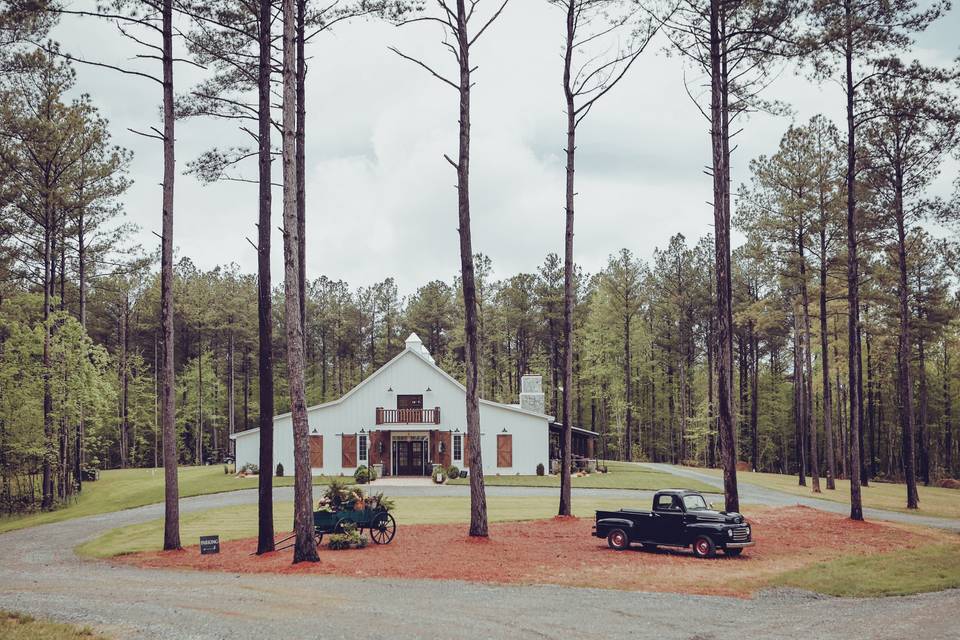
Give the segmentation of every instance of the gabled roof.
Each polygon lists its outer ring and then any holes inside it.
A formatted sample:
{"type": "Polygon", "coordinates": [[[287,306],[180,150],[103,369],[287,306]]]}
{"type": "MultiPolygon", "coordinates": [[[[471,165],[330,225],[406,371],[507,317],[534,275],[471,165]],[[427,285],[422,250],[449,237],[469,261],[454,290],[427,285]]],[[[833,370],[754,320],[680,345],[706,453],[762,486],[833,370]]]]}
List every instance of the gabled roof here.
{"type": "MultiPolygon", "coordinates": [[[[308,412],[342,403],[367,384],[371,382],[392,365],[408,354],[412,354],[452,383],[465,393],[465,386],[438,366],[425,348],[416,334],[412,333],[407,340],[405,349],[398,354],[338,399],[308,407],[308,412]]],[[[496,407],[553,421],[554,417],[525,409],[517,405],[500,403],[480,398],[480,404],[496,407]]],[[[259,432],[259,427],[238,432],[229,436],[234,439],[239,436],[259,432]]],[[[275,415],[274,420],[288,416],[291,412],[275,415]]]]}

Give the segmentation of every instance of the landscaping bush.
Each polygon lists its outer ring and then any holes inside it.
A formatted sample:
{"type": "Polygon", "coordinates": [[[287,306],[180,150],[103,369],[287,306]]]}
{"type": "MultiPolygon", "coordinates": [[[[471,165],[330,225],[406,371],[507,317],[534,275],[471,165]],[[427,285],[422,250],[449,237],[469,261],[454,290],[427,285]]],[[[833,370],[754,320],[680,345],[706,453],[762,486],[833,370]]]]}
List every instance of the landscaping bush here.
{"type": "Polygon", "coordinates": [[[282,464],[283,463],[278,463],[276,469],[276,476],[279,477],[283,477],[284,475],[284,468],[282,464]]]}
{"type": "Polygon", "coordinates": [[[446,471],[448,479],[455,479],[459,477],[460,472],[459,468],[452,464],[446,471]]]}
{"type": "Polygon", "coordinates": [[[259,468],[257,464],[251,463],[247,463],[240,468],[239,473],[244,474],[251,475],[255,475],[259,474],[259,468]]]}
{"type": "Polygon", "coordinates": [[[447,477],[446,473],[442,467],[438,466],[434,468],[432,476],[433,482],[436,484],[443,484],[447,477]]]}
{"type": "Polygon", "coordinates": [[[539,476],[544,476],[545,474],[545,469],[543,464],[539,462],[536,468],[536,475],[539,476]]]}
{"type": "Polygon", "coordinates": [[[365,465],[361,465],[355,470],[354,477],[355,481],[359,484],[365,484],[369,482],[372,478],[371,477],[372,470],[365,465]]]}
{"type": "Polygon", "coordinates": [[[368,543],[368,539],[359,532],[354,523],[344,523],[342,527],[342,532],[330,535],[328,541],[328,548],[332,550],[341,550],[353,548],[362,548],[366,547],[368,543]]]}

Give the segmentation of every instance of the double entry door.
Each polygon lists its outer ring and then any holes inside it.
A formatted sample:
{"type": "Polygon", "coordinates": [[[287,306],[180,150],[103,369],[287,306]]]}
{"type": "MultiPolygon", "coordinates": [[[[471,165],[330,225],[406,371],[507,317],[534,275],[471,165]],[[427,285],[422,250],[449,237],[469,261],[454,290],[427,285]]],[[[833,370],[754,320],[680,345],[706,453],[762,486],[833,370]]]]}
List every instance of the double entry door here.
{"type": "Polygon", "coordinates": [[[428,475],[426,455],[426,442],[422,440],[411,440],[409,441],[397,441],[393,442],[394,452],[395,475],[404,476],[419,476],[428,475]]]}

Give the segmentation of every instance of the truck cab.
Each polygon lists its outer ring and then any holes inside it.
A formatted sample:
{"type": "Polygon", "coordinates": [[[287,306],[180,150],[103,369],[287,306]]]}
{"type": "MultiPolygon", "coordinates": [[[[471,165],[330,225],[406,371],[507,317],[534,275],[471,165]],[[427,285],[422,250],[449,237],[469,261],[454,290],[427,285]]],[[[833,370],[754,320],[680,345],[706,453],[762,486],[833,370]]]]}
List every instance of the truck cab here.
{"type": "Polygon", "coordinates": [[[646,549],[654,549],[659,546],[691,548],[697,557],[712,557],[719,549],[729,556],[738,556],[744,549],[754,544],[750,525],[741,514],[715,511],[700,492],[683,489],[668,489],[659,491],[653,496],[652,510],[623,509],[616,511],[597,511],[593,536],[606,538],[610,547],[616,550],[626,550],[634,543],[639,543],[646,549]]]}

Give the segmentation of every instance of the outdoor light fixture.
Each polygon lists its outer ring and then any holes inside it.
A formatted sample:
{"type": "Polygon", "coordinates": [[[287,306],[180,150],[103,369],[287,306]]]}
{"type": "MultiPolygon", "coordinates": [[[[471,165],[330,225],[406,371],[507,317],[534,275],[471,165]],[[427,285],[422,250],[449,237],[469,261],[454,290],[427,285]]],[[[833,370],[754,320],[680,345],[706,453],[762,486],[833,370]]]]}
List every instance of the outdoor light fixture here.
{"type": "Polygon", "coordinates": [[[361,428],[360,433],[362,434],[366,433],[365,429],[361,428]]]}
{"type": "Polygon", "coordinates": [[[508,433],[506,428],[503,428],[501,433],[505,433],[504,434],[508,433]]]}
{"type": "Polygon", "coordinates": [[[393,390],[391,385],[387,390],[388,393],[393,393],[393,390]]]}
{"type": "Polygon", "coordinates": [[[318,432],[317,428],[315,428],[312,430],[312,434],[317,434],[318,432]]]}
{"type": "Polygon", "coordinates": [[[432,389],[428,386],[425,391],[426,392],[432,392],[432,389]]]}
{"type": "Polygon", "coordinates": [[[460,433],[460,432],[459,428],[457,428],[453,431],[456,433],[460,433]]]}

